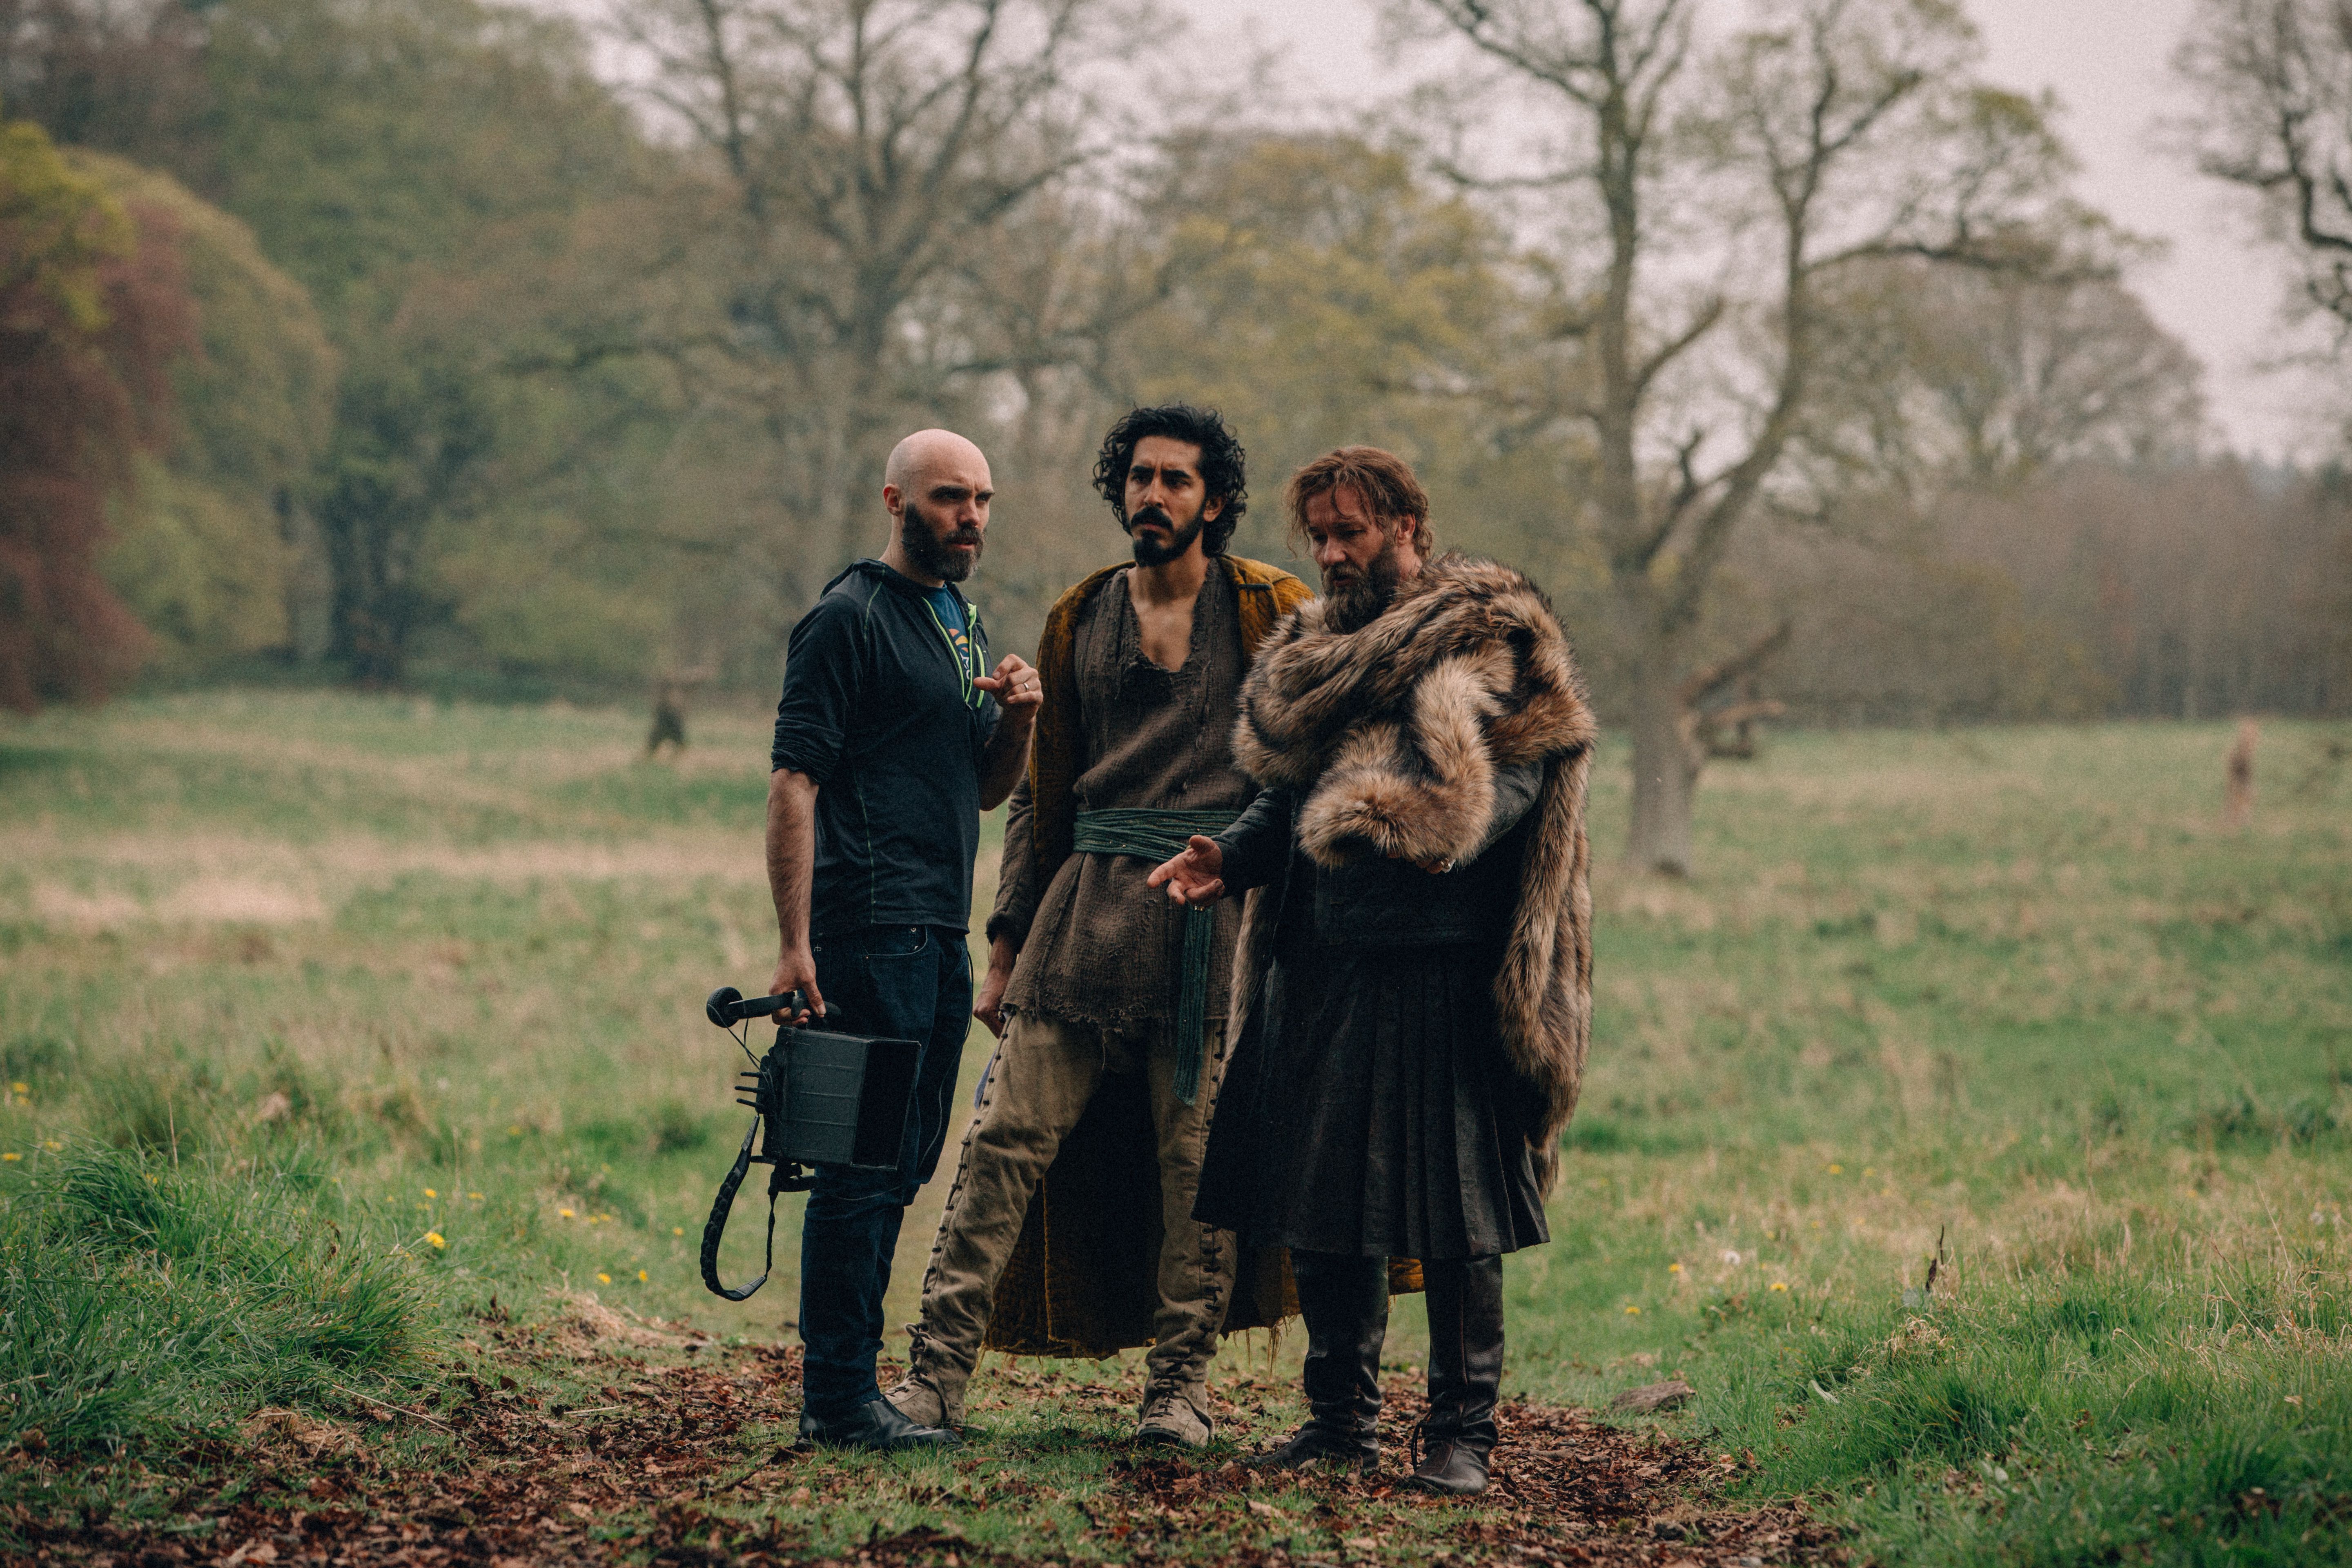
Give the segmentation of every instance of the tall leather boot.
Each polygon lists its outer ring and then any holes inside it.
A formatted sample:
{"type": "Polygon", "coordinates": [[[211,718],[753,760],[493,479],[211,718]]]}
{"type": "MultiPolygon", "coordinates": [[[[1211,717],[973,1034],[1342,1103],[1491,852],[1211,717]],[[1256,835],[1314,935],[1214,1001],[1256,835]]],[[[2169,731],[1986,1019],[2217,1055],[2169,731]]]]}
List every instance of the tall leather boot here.
{"type": "Polygon", "coordinates": [[[1309,1420],[1285,1445],[1249,1462],[1263,1468],[1291,1468],[1323,1460],[1374,1468],[1378,1465],[1379,1357],[1385,1339],[1389,1305],[1386,1259],[1292,1250],[1291,1268],[1308,1338],[1302,1380],[1311,1412],[1309,1420]]]}
{"type": "Polygon", "coordinates": [[[1432,1347],[1428,1373],[1428,1414],[1415,1430],[1416,1464],[1409,1484],[1422,1490],[1451,1496],[1480,1493],[1487,1484],[1488,1457],[1498,1436],[1494,1418],[1504,1352],[1501,1258],[1490,1256],[1423,1264],[1432,1347]]]}

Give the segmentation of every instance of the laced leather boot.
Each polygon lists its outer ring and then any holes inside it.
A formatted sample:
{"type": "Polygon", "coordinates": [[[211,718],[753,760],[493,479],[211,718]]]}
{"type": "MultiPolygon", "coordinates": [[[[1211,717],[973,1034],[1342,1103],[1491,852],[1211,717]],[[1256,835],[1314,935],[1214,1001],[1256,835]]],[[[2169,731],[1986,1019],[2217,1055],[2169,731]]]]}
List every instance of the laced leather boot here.
{"type": "Polygon", "coordinates": [[[1311,1418],[1283,1445],[1247,1462],[1256,1468],[1286,1469],[1319,1462],[1348,1464],[1370,1470],[1378,1465],[1379,1357],[1385,1338],[1389,1304],[1386,1260],[1293,1250],[1290,1263],[1308,1337],[1302,1378],[1311,1418]]]}
{"type": "Polygon", "coordinates": [[[908,1372],[883,1394],[885,1400],[901,1415],[917,1426],[961,1431],[965,1425],[964,1394],[971,1368],[959,1365],[935,1345],[928,1330],[920,1322],[907,1326],[910,1341],[908,1372]]]}
{"type": "Polygon", "coordinates": [[[1504,1353],[1501,1258],[1490,1256],[1423,1264],[1432,1347],[1428,1373],[1428,1414],[1413,1431],[1414,1469],[1408,1484],[1418,1490],[1444,1495],[1470,1495],[1484,1491],[1488,1480],[1488,1458],[1497,1436],[1494,1416],[1504,1353]]]}

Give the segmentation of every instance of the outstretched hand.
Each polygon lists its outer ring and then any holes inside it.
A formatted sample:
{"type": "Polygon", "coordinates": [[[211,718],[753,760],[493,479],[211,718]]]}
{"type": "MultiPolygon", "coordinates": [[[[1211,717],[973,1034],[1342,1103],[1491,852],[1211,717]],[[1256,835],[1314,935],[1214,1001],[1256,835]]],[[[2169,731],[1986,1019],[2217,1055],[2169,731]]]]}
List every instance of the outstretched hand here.
{"type": "Polygon", "coordinates": [[[1223,850],[1213,839],[1203,836],[1192,836],[1184,851],[1156,868],[1148,878],[1150,887],[1166,887],[1171,900],[1181,905],[1205,905],[1223,897],[1225,889],[1222,878],[1223,850]]]}
{"type": "Polygon", "coordinates": [[[1017,720],[1033,719],[1042,701],[1042,682],[1038,672],[1018,655],[1006,654],[991,675],[977,678],[972,683],[977,689],[992,693],[1010,716],[1017,720]]]}

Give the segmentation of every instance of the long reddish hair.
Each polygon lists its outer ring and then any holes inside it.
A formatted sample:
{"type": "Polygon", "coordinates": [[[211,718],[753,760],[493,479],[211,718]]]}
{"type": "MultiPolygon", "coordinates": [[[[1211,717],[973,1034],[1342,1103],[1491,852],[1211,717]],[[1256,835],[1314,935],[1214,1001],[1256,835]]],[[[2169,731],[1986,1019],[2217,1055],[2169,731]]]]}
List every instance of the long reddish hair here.
{"type": "Polygon", "coordinates": [[[1424,557],[1435,552],[1436,539],[1429,520],[1429,500],[1408,464],[1394,453],[1375,447],[1360,445],[1340,447],[1306,464],[1290,477],[1283,494],[1294,541],[1305,538],[1305,507],[1314,498],[1344,488],[1352,489],[1381,526],[1392,531],[1406,524],[1414,548],[1424,557]]]}

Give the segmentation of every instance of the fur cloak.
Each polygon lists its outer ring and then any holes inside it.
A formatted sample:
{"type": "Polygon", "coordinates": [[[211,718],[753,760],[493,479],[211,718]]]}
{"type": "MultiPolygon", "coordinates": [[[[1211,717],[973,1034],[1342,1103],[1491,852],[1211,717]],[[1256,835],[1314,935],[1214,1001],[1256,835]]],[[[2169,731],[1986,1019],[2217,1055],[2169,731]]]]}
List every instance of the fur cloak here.
{"type": "MultiPolygon", "coordinates": [[[[1311,600],[1276,626],[1244,680],[1233,749],[1238,765],[1263,786],[1289,786],[1305,795],[1297,818],[1301,847],[1319,864],[1335,867],[1370,852],[1430,862],[1470,858],[1485,841],[1494,817],[1496,768],[1540,760],[1547,765],[1528,836],[1517,899],[1494,992],[1506,1062],[1540,1105],[1528,1139],[1541,1191],[1548,1194],[1559,1173],[1558,1142],[1576,1105],[1590,1038],[1591,946],[1585,803],[1596,726],[1569,642],[1543,593],[1519,573],[1491,562],[1448,552],[1431,560],[1377,619],[1352,633],[1330,626],[1328,600],[1311,600]]],[[[1234,974],[1227,1038],[1239,1041],[1262,996],[1276,945],[1268,886],[1247,893],[1234,974]]]]}

